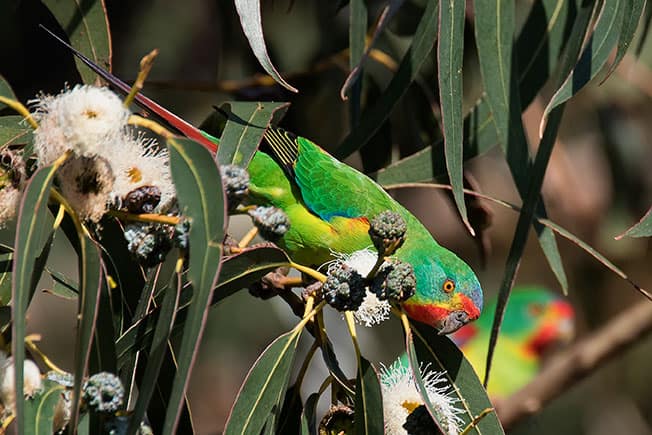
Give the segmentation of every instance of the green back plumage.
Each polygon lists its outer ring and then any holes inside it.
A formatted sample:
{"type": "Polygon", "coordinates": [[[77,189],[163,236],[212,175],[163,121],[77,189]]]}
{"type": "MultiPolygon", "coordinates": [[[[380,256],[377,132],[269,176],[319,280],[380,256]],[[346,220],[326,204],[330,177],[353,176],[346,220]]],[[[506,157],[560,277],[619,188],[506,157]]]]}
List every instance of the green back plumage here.
{"type": "MultiPolygon", "coordinates": [[[[291,227],[278,243],[288,251],[295,261],[318,265],[332,259],[332,251],[347,253],[371,247],[372,243],[368,234],[369,220],[385,210],[392,210],[402,215],[407,224],[406,242],[396,253],[394,257],[412,264],[417,280],[417,292],[409,303],[423,305],[452,301],[453,294],[446,294],[441,290],[445,279],[453,279],[457,285],[457,293],[464,294],[473,301],[477,312],[482,306],[481,290],[477,278],[469,266],[454,254],[438,244],[427,229],[408,211],[398,203],[373,180],[351,167],[335,159],[310,140],[276,129],[270,129],[266,135],[266,141],[250,163],[250,194],[254,203],[272,205],[283,209],[290,219],[291,227]]],[[[462,309],[458,301],[455,309],[462,309]]]]}

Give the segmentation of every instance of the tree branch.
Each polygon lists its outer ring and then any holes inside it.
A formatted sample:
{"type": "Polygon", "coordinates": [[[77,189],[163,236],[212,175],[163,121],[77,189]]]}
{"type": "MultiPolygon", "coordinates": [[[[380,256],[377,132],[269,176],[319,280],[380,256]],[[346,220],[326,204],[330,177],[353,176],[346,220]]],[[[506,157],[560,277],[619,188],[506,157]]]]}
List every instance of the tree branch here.
{"type": "Polygon", "coordinates": [[[652,305],[648,302],[642,302],[626,310],[617,316],[601,329],[576,343],[566,351],[555,356],[535,379],[527,386],[507,399],[497,404],[497,413],[505,429],[510,427],[523,418],[537,412],[548,402],[561,394],[585,377],[617,355],[628,349],[638,342],[643,336],[652,331],[652,305]]]}

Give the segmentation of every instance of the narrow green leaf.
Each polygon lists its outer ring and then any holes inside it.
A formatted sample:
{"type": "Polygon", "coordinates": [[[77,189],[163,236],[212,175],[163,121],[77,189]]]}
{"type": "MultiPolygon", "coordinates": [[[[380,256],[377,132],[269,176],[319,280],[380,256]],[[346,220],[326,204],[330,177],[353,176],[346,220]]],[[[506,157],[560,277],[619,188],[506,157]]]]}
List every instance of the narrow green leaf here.
{"type": "Polygon", "coordinates": [[[306,400],[301,418],[301,435],[316,435],[317,430],[316,427],[316,409],[320,396],[316,393],[312,393],[306,400]]]}
{"type": "MultiPolygon", "coordinates": [[[[451,396],[458,398],[459,402],[454,405],[463,411],[459,415],[463,421],[462,427],[467,426],[484,411],[493,407],[484,389],[473,368],[461,352],[448,337],[439,335],[436,330],[426,325],[418,323],[412,323],[413,338],[408,335],[407,340],[410,363],[415,375],[420,368],[444,372],[444,376],[452,387],[451,396]],[[410,347],[413,348],[412,353],[416,358],[410,355],[410,347]],[[409,344],[413,339],[413,346],[409,344]]],[[[505,434],[495,413],[491,412],[480,420],[474,428],[468,432],[486,435],[501,435],[505,434]]]]}
{"type": "MultiPolygon", "coordinates": [[[[520,93],[523,107],[528,106],[558,64],[560,53],[567,36],[567,29],[576,15],[571,14],[571,2],[564,0],[544,0],[535,2],[516,44],[516,48],[518,52],[520,93]]],[[[443,140],[434,144],[384,168],[377,173],[376,179],[381,184],[392,184],[396,183],[430,181],[446,173],[443,140]]],[[[482,154],[496,146],[499,141],[491,110],[485,94],[477,102],[464,120],[464,152],[463,156],[465,161],[482,154]]]]}
{"type": "Polygon", "coordinates": [[[258,434],[262,430],[269,415],[284,390],[288,382],[297,345],[302,329],[290,331],[280,336],[264,350],[248,373],[232,408],[224,429],[224,435],[247,434],[258,434]]]}
{"type": "Polygon", "coordinates": [[[596,76],[608,60],[612,50],[617,44],[623,23],[623,0],[613,0],[604,2],[592,35],[587,42],[577,63],[564,82],[553,96],[545,109],[540,128],[540,134],[542,135],[547,117],[553,109],[568,100],[576,94],[591,80],[596,76]]]}
{"type": "Polygon", "coordinates": [[[484,386],[488,385],[492,358],[508,300],[525,247],[537,205],[540,199],[540,193],[543,180],[554,144],[558,128],[561,121],[564,105],[556,108],[552,113],[538,148],[523,206],[521,210],[508,256],[498,296],[496,309],[490,338],[485,375],[484,386]]]}
{"type": "Polygon", "coordinates": [[[383,93],[372,107],[365,110],[356,129],[348,134],[334,154],[339,159],[345,158],[367,143],[373,136],[390,114],[393,108],[417,76],[421,67],[427,58],[436,40],[437,34],[437,0],[428,0],[425,10],[416,30],[410,47],[404,56],[396,73],[383,93]]]}
{"type": "Polygon", "coordinates": [[[226,102],[222,107],[228,114],[228,120],[221,137],[217,153],[217,160],[220,165],[233,164],[246,167],[256,151],[261,140],[266,130],[271,124],[273,119],[278,119],[283,116],[289,107],[289,103],[259,102],[226,102]]]}
{"type": "Polygon", "coordinates": [[[69,300],[77,299],[79,293],[78,284],[73,281],[64,275],[63,273],[46,268],[46,272],[50,275],[53,280],[53,285],[52,289],[45,289],[44,292],[69,300]]]}
{"type": "Polygon", "coordinates": [[[10,325],[11,319],[12,321],[11,311],[11,307],[9,306],[4,306],[0,307],[0,331],[4,332],[10,325]]]}
{"type": "Polygon", "coordinates": [[[289,264],[289,259],[283,250],[272,246],[263,246],[248,249],[238,254],[224,258],[219,280],[215,289],[214,297],[211,304],[219,302],[237,291],[258,280],[271,271],[289,264]]]}
{"type": "Polygon", "coordinates": [[[652,206],[643,217],[633,226],[620,235],[616,236],[616,240],[620,240],[624,237],[632,237],[636,238],[641,237],[648,237],[652,236],[652,206]]]}
{"type": "Polygon", "coordinates": [[[165,291],[158,318],[152,340],[151,348],[149,349],[146,367],[138,388],[138,398],[132,414],[127,433],[135,433],[140,424],[144,419],[148,406],[156,386],[156,380],[159,374],[168,346],[168,341],[174,320],[175,313],[179,295],[182,286],[181,277],[181,273],[176,273],[176,285],[170,285],[165,291]]]}
{"type": "MultiPolygon", "coordinates": [[[[288,264],[289,260],[284,252],[278,248],[266,246],[246,250],[239,254],[223,258],[219,279],[210,304],[215,305],[237,291],[258,280],[267,273],[288,264]]],[[[118,365],[123,367],[130,355],[151,345],[151,340],[160,310],[155,308],[140,320],[134,323],[117,341],[118,365]]],[[[176,335],[183,329],[188,315],[188,302],[183,302],[190,300],[191,296],[185,289],[180,296],[180,307],[177,312],[172,335],[176,335]]]]}
{"type": "Polygon", "coordinates": [[[418,390],[430,415],[438,429],[439,433],[446,433],[447,425],[445,421],[441,421],[440,414],[434,407],[423,379],[422,366],[421,361],[418,357],[414,345],[414,340],[412,331],[407,331],[406,336],[406,351],[410,368],[414,377],[415,383],[418,390]]]}
{"type": "Polygon", "coordinates": [[[301,419],[303,412],[303,406],[300,391],[300,386],[295,384],[290,387],[286,391],[278,421],[278,427],[275,433],[284,434],[301,434],[301,419]]]}
{"type": "Polygon", "coordinates": [[[189,139],[174,138],[167,141],[170,158],[171,173],[174,181],[181,210],[191,220],[189,263],[188,276],[193,288],[193,297],[183,331],[182,339],[177,355],[178,368],[173,383],[162,434],[171,434],[175,432],[192,366],[201,338],[211,298],[221,266],[222,242],[224,238],[226,218],[224,195],[219,170],[209,151],[199,144],[189,139]]]}
{"type": "MultiPolygon", "coordinates": [[[[101,287],[98,303],[98,310],[91,352],[89,362],[89,373],[95,373],[104,371],[120,375],[117,365],[116,345],[115,340],[117,336],[114,324],[113,313],[111,308],[112,298],[112,290],[107,284],[101,287]]],[[[126,391],[130,391],[130,384],[124,385],[126,391]]]]}
{"type": "Polygon", "coordinates": [[[253,52],[261,65],[272,78],[284,87],[292,92],[298,92],[298,90],[285,81],[274,66],[268,54],[263,33],[260,6],[260,0],[235,0],[235,4],[240,20],[241,26],[253,52]]]}
{"type": "Polygon", "coordinates": [[[650,26],[652,23],[652,8],[650,4],[646,2],[646,7],[644,7],[643,15],[642,20],[643,21],[642,26],[641,35],[638,41],[637,45],[635,49],[635,56],[639,57],[649,34],[650,26]]]}
{"type": "Polygon", "coordinates": [[[452,188],[454,200],[463,222],[471,234],[475,233],[469,222],[463,191],[463,134],[462,93],[463,89],[462,74],[464,47],[465,0],[447,0],[440,2],[439,9],[438,65],[439,83],[439,91],[443,129],[446,166],[452,188]]]}
{"type": "Polygon", "coordinates": [[[6,116],[0,117],[0,147],[22,144],[27,145],[33,143],[33,129],[25,123],[22,123],[24,117],[16,115],[6,116]]]}
{"type": "MultiPolygon", "coordinates": [[[[357,80],[362,71],[362,67],[374,46],[378,38],[383,32],[391,19],[398,11],[404,2],[404,0],[389,0],[383,9],[375,25],[369,44],[365,47],[366,29],[367,25],[366,6],[364,10],[364,26],[359,23],[362,17],[360,11],[363,9],[358,5],[352,6],[351,9],[350,27],[352,31],[354,27],[362,30],[362,44],[363,52],[359,52],[359,47],[353,48],[353,32],[349,31],[349,45],[350,53],[349,60],[350,72],[345,81],[340,91],[340,97],[344,100],[349,89],[357,80]]],[[[360,32],[356,30],[355,35],[356,41],[360,41],[360,32]]]]}
{"type": "Polygon", "coordinates": [[[623,22],[617,46],[616,56],[612,62],[606,77],[608,77],[617,67],[629,48],[637,29],[645,7],[646,0],[623,0],[622,10],[623,8],[622,17],[623,22]]]}
{"type": "MultiPolygon", "coordinates": [[[[82,2],[75,0],[44,0],[43,2],[61,25],[70,39],[70,44],[93,61],[108,70],[111,64],[111,49],[108,22],[105,6],[103,0],[93,0],[82,2]]],[[[96,81],[96,74],[84,66],[79,60],[75,59],[76,64],[84,83],[91,84],[96,81]]]]}
{"type": "Polygon", "coordinates": [[[349,94],[349,109],[350,129],[353,130],[359,122],[362,96],[362,67],[361,63],[365,50],[368,14],[365,0],[351,0],[349,7],[349,70],[352,72],[357,71],[350,84],[345,81],[344,85],[340,92],[340,97],[344,100],[348,99],[345,92],[344,86],[350,87],[349,94]]]}
{"type": "MultiPolygon", "coordinates": [[[[78,310],[77,333],[75,348],[75,355],[73,376],[75,380],[73,388],[72,401],[73,405],[79,403],[82,383],[86,374],[95,330],[99,297],[102,284],[102,263],[99,249],[91,239],[85,234],[79,234],[79,240],[81,249],[79,259],[80,293],[78,301],[78,310]]],[[[79,410],[78,406],[72,406],[70,423],[71,427],[76,427],[79,410]]]]}
{"type": "Polygon", "coordinates": [[[11,300],[12,277],[13,261],[13,252],[6,253],[0,254],[0,306],[7,306],[11,300]]]}
{"type": "Polygon", "coordinates": [[[649,299],[652,299],[652,297],[646,290],[642,288],[636,283],[623,271],[610,261],[603,255],[590,245],[569,231],[548,219],[537,218],[538,221],[556,233],[570,241],[579,247],[620,277],[625,280],[649,299]]]}
{"type": "Polygon", "coordinates": [[[323,359],[325,364],[334,380],[349,394],[352,396],[356,393],[352,390],[352,386],[347,377],[342,370],[330,340],[324,332],[321,338],[322,342],[320,347],[323,359]]]}
{"type": "Polygon", "coordinates": [[[26,433],[33,435],[51,435],[53,432],[53,422],[55,411],[57,404],[62,398],[65,388],[57,383],[47,380],[43,381],[42,391],[33,398],[26,400],[25,404],[26,424],[26,433]]]}
{"type": "MultiPolygon", "coordinates": [[[[31,294],[36,286],[41,274],[37,272],[37,264],[43,249],[43,245],[47,238],[43,231],[52,228],[47,224],[48,214],[47,202],[49,197],[50,190],[57,166],[53,165],[38,169],[28,183],[23,194],[19,208],[17,222],[13,268],[12,297],[12,353],[16,367],[23,367],[25,357],[24,340],[26,332],[25,323],[25,317],[31,294]]],[[[19,434],[25,433],[24,402],[20,394],[16,404],[16,421],[19,434]]],[[[15,370],[15,381],[16,391],[23,391],[23,370],[15,370]]]]}
{"type": "Polygon", "coordinates": [[[355,406],[354,433],[358,435],[367,435],[384,434],[384,424],[382,398],[380,383],[375,369],[365,358],[361,357],[357,375],[356,384],[355,406]]]}
{"type": "MultiPolygon", "coordinates": [[[[13,100],[17,100],[17,99],[11,87],[7,81],[6,81],[2,75],[0,75],[0,96],[2,96],[13,100]]],[[[6,107],[7,107],[4,103],[0,103],[0,110],[6,107]]]]}
{"type": "Polygon", "coordinates": [[[512,61],[512,54],[515,20],[514,3],[510,0],[474,0],[475,34],[476,43],[485,92],[493,114],[493,119],[501,142],[506,146],[510,136],[510,121],[518,121],[509,119],[513,112],[511,91],[512,61]]]}

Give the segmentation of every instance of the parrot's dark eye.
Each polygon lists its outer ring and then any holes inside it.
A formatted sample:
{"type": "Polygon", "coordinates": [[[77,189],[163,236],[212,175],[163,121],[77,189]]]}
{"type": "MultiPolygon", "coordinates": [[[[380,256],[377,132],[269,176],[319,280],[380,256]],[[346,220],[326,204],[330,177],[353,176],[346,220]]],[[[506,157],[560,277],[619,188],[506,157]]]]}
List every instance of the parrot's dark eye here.
{"type": "Polygon", "coordinates": [[[528,310],[529,314],[535,317],[537,317],[543,314],[544,310],[544,308],[543,304],[537,303],[533,303],[528,306],[528,310]]]}
{"type": "Polygon", "coordinates": [[[445,293],[449,293],[453,292],[455,288],[455,284],[453,280],[447,278],[442,287],[442,288],[445,293]]]}

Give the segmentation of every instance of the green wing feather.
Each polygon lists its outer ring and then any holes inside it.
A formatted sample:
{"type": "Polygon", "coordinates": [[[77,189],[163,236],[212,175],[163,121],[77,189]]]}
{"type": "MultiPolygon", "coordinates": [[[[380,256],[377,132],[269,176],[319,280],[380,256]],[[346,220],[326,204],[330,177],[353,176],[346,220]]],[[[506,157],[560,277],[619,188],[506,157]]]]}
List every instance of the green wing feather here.
{"type": "Polygon", "coordinates": [[[268,131],[266,138],[275,158],[290,177],[294,179],[300,190],[303,201],[310,210],[324,220],[329,221],[336,216],[349,218],[366,217],[370,218],[387,209],[397,210],[397,204],[378,184],[360,172],[337,160],[311,141],[302,137],[296,137],[286,132],[277,129],[268,131]]]}

